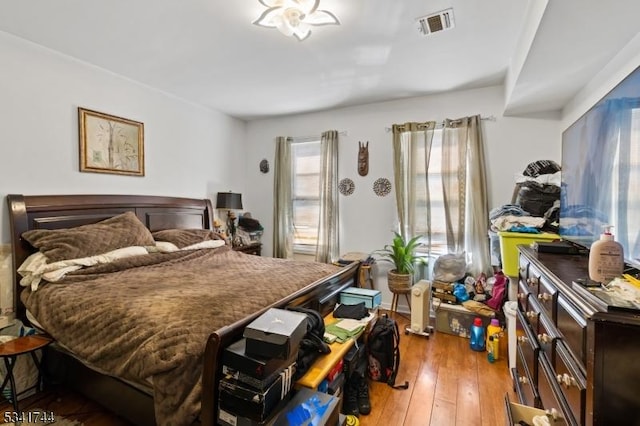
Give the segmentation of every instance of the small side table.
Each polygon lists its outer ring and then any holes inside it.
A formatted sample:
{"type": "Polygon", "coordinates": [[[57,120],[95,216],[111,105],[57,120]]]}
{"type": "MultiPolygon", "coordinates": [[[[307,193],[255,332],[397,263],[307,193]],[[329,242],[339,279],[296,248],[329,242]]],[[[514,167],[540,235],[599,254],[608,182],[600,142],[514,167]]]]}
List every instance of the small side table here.
{"type": "Polygon", "coordinates": [[[11,386],[12,404],[16,412],[19,412],[18,403],[18,394],[16,390],[15,379],[13,375],[13,371],[18,355],[30,354],[38,370],[38,377],[36,385],[22,391],[23,393],[35,388],[40,390],[42,378],[41,364],[38,360],[35,351],[44,348],[53,342],[53,339],[42,335],[30,335],[28,336],[19,337],[4,343],[0,343],[0,356],[4,361],[6,369],[6,376],[0,386],[0,395],[4,390],[8,382],[11,386]]]}

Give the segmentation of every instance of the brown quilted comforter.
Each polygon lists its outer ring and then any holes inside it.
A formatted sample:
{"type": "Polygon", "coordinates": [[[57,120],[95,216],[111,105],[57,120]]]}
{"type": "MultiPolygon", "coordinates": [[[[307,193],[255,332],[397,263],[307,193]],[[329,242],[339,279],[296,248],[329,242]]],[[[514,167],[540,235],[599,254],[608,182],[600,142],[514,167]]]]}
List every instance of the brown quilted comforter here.
{"type": "Polygon", "coordinates": [[[35,293],[27,289],[20,295],[26,306],[53,337],[82,360],[108,374],[139,383],[152,378],[156,418],[158,425],[189,425],[199,416],[201,395],[203,355],[208,335],[225,325],[233,323],[338,270],[337,266],[246,255],[224,247],[219,249],[143,255],[85,269],[69,275],[61,282],[43,284],[35,293]]]}

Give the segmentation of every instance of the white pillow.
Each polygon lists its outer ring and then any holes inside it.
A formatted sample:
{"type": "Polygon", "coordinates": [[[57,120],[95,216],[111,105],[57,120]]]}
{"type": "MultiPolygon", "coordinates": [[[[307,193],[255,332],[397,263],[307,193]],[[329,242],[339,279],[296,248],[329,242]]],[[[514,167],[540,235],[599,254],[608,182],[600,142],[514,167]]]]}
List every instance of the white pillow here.
{"type": "Polygon", "coordinates": [[[23,286],[30,286],[32,291],[36,291],[40,282],[43,278],[47,281],[52,282],[60,281],[67,274],[85,267],[108,263],[124,258],[148,254],[147,249],[141,246],[131,246],[117,249],[103,254],[81,258],[64,260],[47,264],[47,257],[39,252],[35,253],[28,257],[18,269],[18,273],[23,277],[19,283],[23,286]]]}
{"type": "Polygon", "coordinates": [[[160,241],[156,241],[155,246],[148,246],[147,249],[149,253],[154,253],[158,252],[163,253],[168,253],[187,250],[208,249],[221,247],[225,245],[225,240],[206,240],[181,248],[170,242],[160,241]]]}

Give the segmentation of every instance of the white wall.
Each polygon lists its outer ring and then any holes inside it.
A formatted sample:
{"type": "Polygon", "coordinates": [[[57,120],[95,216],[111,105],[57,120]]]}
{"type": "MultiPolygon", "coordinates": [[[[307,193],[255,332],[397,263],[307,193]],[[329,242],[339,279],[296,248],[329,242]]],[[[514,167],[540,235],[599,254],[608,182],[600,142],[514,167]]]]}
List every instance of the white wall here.
{"type": "Polygon", "coordinates": [[[187,102],[7,34],[0,31],[0,199],[0,308],[12,307],[10,263],[8,259],[10,238],[5,196],[10,193],[21,193],[29,195],[82,193],[160,195],[215,199],[216,191],[244,191],[244,157],[245,123],[222,114],[187,102]],[[139,177],[79,172],[78,106],[144,122],[145,142],[145,177],[139,177]]]}
{"type": "MultiPolygon", "coordinates": [[[[273,169],[267,174],[261,174],[257,165],[264,157],[273,165],[276,136],[298,136],[319,135],[323,130],[336,129],[348,133],[340,136],[339,178],[352,178],[356,187],[352,196],[340,196],[341,253],[352,251],[370,252],[390,242],[395,221],[395,192],[383,198],[374,195],[372,188],[373,182],[381,176],[393,180],[391,134],[385,129],[397,122],[439,120],[477,114],[496,117],[496,121],[483,121],[484,125],[490,204],[491,208],[511,202],[515,175],[521,172],[529,162],[541,159],[561,160],[559,121],[506,117],[502,116],[504,97],[503,86],[492,87],[339,109],[322,112],[249,122],[247,130],[246,175],[247,183],[244,198],[250,201],[250,210],[255,218],[259,219],[265,228],[263,253],[269,256],[272,252],[273,190],[273,169]],[[368,176],[362,177],[357,174],[358,141],[369,142],[370,167],[368,176]]],[[[391,297],[386,288],[386,267],[379,267],[376,282],[383,295],[384,304],[390,303],[391,297]]]]}
{"type": "Polygon", "coordinates": [[[562,112],[562,117],[561,128],[563,131],[577,120],[628,75],[638,67],[640,66],[640,33],[638,33],[588,84],[583,87],[565,107],[562,112]]]}
{"type": "MultiPolygon", "coordinates": [[[[0,53],[2,73],[0,79],[0,198],[9,193],[39,194],[112,193],[198,197],[215,197],[216,191],[244,190],[244,178],[244,155],[245,123],[222,114],[187,102],[7,34],[0,32],[0,53]],[[79,153],[77,107],[83,107],[143,122],[145,137],[145,177],[137,177],[79,172],[79,153]]],[[[0,243],[8,243],[10,239],[5,204],[0,210],[0,243]]]]}

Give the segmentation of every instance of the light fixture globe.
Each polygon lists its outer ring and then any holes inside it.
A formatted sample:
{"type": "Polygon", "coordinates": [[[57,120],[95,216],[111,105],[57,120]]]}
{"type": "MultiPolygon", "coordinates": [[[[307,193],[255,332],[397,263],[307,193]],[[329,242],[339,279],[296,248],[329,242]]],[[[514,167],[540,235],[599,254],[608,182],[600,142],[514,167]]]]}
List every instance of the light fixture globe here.
{"type": "Polygon", "coordinates": [[[287,36],[294,36],[301,41],[307,38],[311,32],[311,26],[328,25],[339,25],[340,23],[336,16],[330,12],[325,10],[318,10],[320,0],[259,0],[267,9],[253,23],[259,26],[278,29],[281,33],[287,36]]]}

